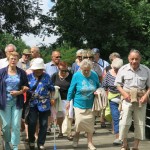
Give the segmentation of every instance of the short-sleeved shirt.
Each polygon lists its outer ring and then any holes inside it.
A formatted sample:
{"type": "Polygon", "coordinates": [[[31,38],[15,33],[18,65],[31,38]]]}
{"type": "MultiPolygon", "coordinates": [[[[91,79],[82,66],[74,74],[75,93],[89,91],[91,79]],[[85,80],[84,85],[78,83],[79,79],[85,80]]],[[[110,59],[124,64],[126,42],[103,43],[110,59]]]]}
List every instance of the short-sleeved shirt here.
{"type": "Polygon", "coordinates": [[[145,66],[140,64],[139,68],[135,71],[131,68],[130,64],[127,64],[125,65],[120,68],[116,78],[115,83],[116,87],[118,85],[124,86],[122,87],[128,89],[133,88],[137,88],[141,90],[143,89],[150,88],[150,72],[149,68],[145,66]]]}
{"type": "Polygon", "coordinates": [[[52,61],[46,64],[45,65],[45,71],[51,78],[53,74],[57,72],[58,72],[58,68],[52,61]]]}
{"type": "Polygon", "coordinates": [[[30,61],[27,62],[27,63],[23,61],[22,57],[21,60],[20,58],[17,64],[17,66],[25,71],[30,68],[30,61]]]}
{"type": "Polygon", "coordinates": [[[106,67],[109,66],[109,63],[106,61],[100,58],[97,63],[101,69],[102,71],[103,72],[106,67]]]}

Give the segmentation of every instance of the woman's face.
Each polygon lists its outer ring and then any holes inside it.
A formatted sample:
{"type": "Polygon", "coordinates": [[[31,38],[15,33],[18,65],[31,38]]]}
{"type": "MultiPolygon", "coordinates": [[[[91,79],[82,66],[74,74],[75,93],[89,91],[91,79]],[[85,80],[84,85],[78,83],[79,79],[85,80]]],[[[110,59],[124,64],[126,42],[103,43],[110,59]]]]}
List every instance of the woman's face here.
{"type": "Polygon", "coordinates": [[[65,76],[68,71],[67,67],[63,66],[59,66],[59,71],[62,76],[65,76]]]}
{"type": "Polygon", "coordinates": [[[18,57],[16,56],[11,56],[13,55],[9,56],[9,66],[14,67],[16,67],[18,61],[18,57]]]}
{"type": "Polygon", "coordinates": [[[82,70],[83,75],[87,77],[90,76],[91,70],[91,68],[89,67],[84,67],[80,70],[82,70]]]}
{"type": "Polygon", "coordinates": [[[36,69],[38,70],[33,70],[34,75],[37,77],[41,76],[43,73],[43,69],[36,69]]]}

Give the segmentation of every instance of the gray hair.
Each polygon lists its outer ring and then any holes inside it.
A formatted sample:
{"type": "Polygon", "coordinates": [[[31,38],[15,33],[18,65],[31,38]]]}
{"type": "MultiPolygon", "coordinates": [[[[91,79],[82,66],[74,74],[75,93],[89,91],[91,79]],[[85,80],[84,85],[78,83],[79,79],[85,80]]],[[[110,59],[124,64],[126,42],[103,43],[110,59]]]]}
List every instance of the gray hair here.
{"type": "Polygon", "coordinates": [[[109,60],[112,62],[114,58],[120,58],[120,54],[116,52],[114,52],[109,55],[109,60]]]}
{"type": "Polygon", "coordinates": [[[140,55],[141,57],[141,55],[140,51],[135,49],[131,49],[129,53],[129,56],[132,52],[135,53],[136,53],[140,55]]]}
{"type": "Polygon", "coordinates": [[[79,49],[78,51],[77,49],[76,56],[80,55],[81,57],[83,50],[84,49],[79,49]]]}
{"type": "Polygon", "coordinates": [[[5,52],[9,51],[8,50],[8,47],[13,47],[14,51],[16,51],[16,46],[13,44],[8,44],[5,48],[5,52]]]}
{"type": "Polygon", "coordinates": [[[111,66],[114,68],[119,69],[123,66],[123,60],[119,58],[115,58],[112,62],[111,66]]]}
{"type": "Polygon", "coordinates": [[[93,68],[93,64],[90,60],[86,59],[82,60],[80,64],[80,68],[83,69],[85,67],[90,67],[92,69],[93,68]]]}

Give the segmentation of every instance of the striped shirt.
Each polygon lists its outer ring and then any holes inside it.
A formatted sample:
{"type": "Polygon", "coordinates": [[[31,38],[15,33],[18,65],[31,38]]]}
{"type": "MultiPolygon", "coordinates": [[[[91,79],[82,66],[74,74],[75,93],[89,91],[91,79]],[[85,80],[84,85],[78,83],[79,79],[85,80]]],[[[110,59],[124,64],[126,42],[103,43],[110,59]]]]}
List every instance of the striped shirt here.
{"type": "Polygon", "coordinates": [[[116,77],[112,76],[110,72],[111,71],[108,71],[102,83],[102,87],[106,90],[108,90],[113,93],[117,93],[120,91],[118,91],[116,86],[114,84],[116,77]]]}

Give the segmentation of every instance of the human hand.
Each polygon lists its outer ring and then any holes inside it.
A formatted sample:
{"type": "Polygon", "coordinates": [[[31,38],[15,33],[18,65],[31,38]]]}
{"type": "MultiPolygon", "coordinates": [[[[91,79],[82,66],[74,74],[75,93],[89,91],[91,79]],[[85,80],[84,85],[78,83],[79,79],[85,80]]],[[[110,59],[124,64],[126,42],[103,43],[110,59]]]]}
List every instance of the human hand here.
{"type": "Polygon", "coordinates": [[[13,96],[17,96],[21,94],[20,91],[10,91],[10,94],[13,96]]]}
{"type": "Polygon", "coordinates": [[[123,99],[130,102],[131,100],[130,95],[129,94],[125,92],[123,95],[123,99]]]}
{"type": "Polygon", "coordinates": [[[53,99],[50,100],[51,106],[54,106],[55,104],[55,100],[53,99]]]}
{"type": "Polygon", "coordinates": [[[140,104],[146,103],[147,101],[147,95],[145,95],[141,97],[139,101],[140,104]]]}
{"type": "Polygon", "coordinates": [[[66,110],[69,110],[70,106],[70,102],[68,101],[66,105],[66,110]]]}
{"type": "Polygon", "coordinates": [[[22,86],[22,92],[24,93],[28,91],[30,89],[26,86],[22,86]]]}

